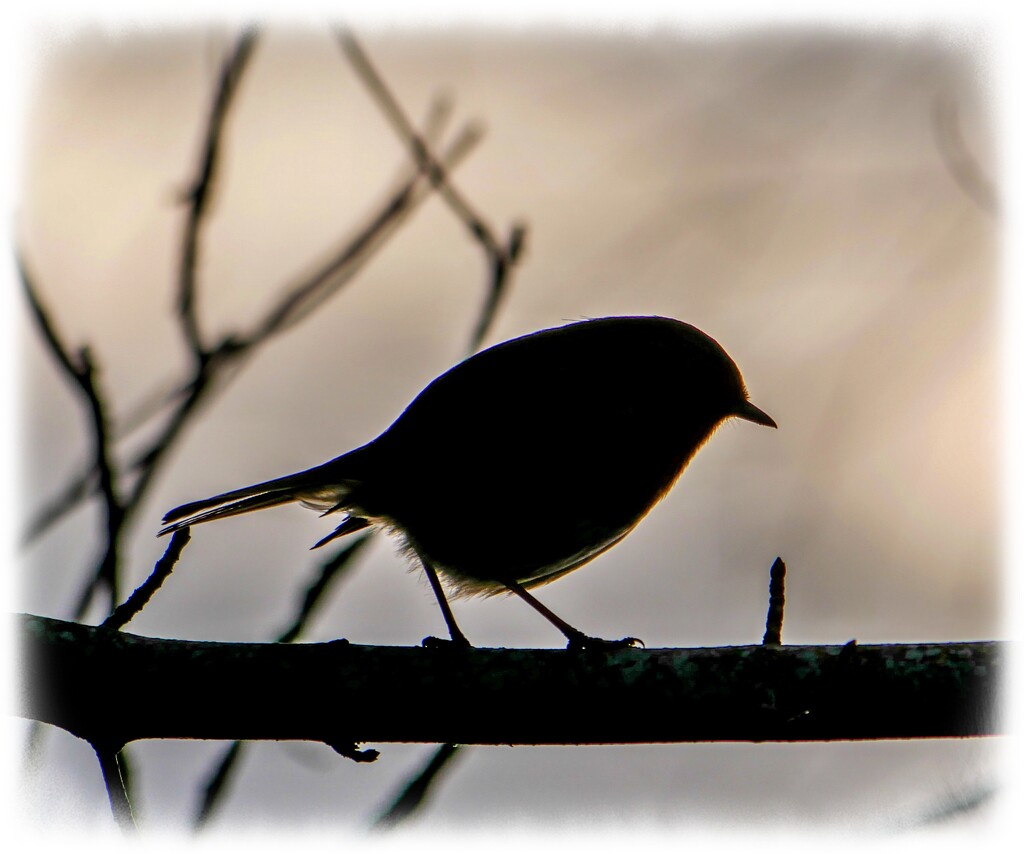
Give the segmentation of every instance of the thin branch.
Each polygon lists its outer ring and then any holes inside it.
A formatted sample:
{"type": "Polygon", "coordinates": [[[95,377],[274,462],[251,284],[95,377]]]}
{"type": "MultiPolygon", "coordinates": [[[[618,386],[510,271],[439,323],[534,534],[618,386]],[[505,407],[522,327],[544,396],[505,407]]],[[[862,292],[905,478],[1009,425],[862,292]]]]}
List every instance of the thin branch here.
{"type": "Polygon", "coordinates": [[[490,253],[499,252],[499,245],[485,221],[448,179],[446,169],[432,154],[425,140],[419,135],[395,98],[351,32],[342,29],[337,31],[339,44],[355,70],[387,118],[409,149],[419,169],[423,172],[475,238],[483,243],[490,253]]]}
{"type": "Polygon", "coordinates": [[[206,355],[199,328],[195,302],[200,232],[217,174],[223,129],[237,89],[256,42],[257,32],[256,28],[247,28],[240,36],[234,48],[223,63],[203,138],[204,145],[198,168],[198,172],[187,195],[189,210],[184,233],[179,280],[178,310],[185,339],[197,362],[201,364],[206,355]]]}
{"type": "MultiPolygon", "coordinates": [[[[64,344],[40,297],[33,278],[23,260],[18,258],[18,267],[24,291],[32,314],[50,351],[65,374],[84,399],[89,415],[93,445],[92,454],[92,469],[97,475],[97,486],[103,501],[105,537],[102,556],[92,577],[88,599],[97,585],[102,584],[109,590],[112,601],[116,601],[118,590],[118,569],[120,541],[125,519],[125,507],[118,493],[116,482],[117,476],[110,451],[107,409],[95,378],[95,368],[89,349],[83,346],[75,359],[64,344]]],[[[80,617],[88,603],[86,598],[75,611],[76,617],[80,617]]]]}
{"type": "MultiPolygon", "coordinates": [[[[91,461],[78,474],[70,479],[61,491],[44,505],[36,510],[22,534],[22,544],[27,546],[44,534],[82,501],[90,496],[96,488],[96,473],[94,465],[91,461]]],[[[111,426],[110,437],[113,445],[126,438],[183,397],[188,391],[188,385],[164,383],[146,393],[142,401],[134,405],[111,426]]],[[[124,466],[125,473],[135,472],[139,464],[137,459],[124,466]]]]}
{"type": "Polygon", "coordinates": [[[341,580],[352,567],[355,559],[370,541],[371,534],[363,534],[341,549],[334,555],[320,564],[316,578],[308,587],[304,595],[296,617],[290,626],[275,639],[279,643],[291,643],[297,640],[305,630],[315,611],[330,589],[341,580]]]}
{"type": "Polygon", "coordinates": [[[16,258],[19,275],[31,313],[49,350],[66,376],[81,389],[81,366],[74,361],[57,332],[49,312],[43,304],[34,280],[23,257],[19,254],[16,258]]]}
{"type": "Polygon", "coordinates": [[[158,560],[152,573],[133,593],[125,602],[120,605],[99,625],[103,628],[120,630],[142,610],[173,570],[190,538],[190,528],[182,528],[174,533],[162,557],[158,560]]]}
{"type": "Polygon", "coordinates": [[[373,828],[384,830],[392,829],[406,820],[422,806],[430,790],[442,771],[450,764],[460,749],[460,744],[445,743],[437,749],[427,764],[405,785],[389,807],[380,814],[373,824],[373,828]]]}
{"type": "MultiPolygon", "coordinates": [[[[120,548],[126,513],[126,509],[118,493],[116,482],[117,477],[109,446],[109,429],[105,406],[95,380],[95,370],[89,349],[82,348],[79,359],[82,367],[81,380],[89,406],[94,444],[94,467],[98,474],[98,489],[103,499],[105,536],[104,552],[95,574],[109,591],[112,603],[119,599],[119,576],[120,548]]],[[[84,607],[75,615],[79,617],[84,613],[84,607]]]]}
{"type": "Polygon", "coordinates": [[[98,745],[94,742],[93,747],[99,762],[112,814],[116,822],[122,831],[132,835],[137,829],[126,785],[122,773],[119,757],[119,750],[98,745]]]}
{"type": "Polygon", "coordinates": [[[987,213],[997,217],[1000,209],[998,194],[992,182],[983,172],[975,157],[969,151],[963,137],[956,104],[951,98],[941,98],[936,101],[933,113],[933,123],[938,151],[953,179],[966,196],[987,213]]]}
{"type": "Polygon", "coordinates": [[[805,741],[978,736],[1002,733],[997,700],[1004,676],[1005,645],[994,642],[825,646],[755,646],[702,649],[625,649],[610,653],[507,649],[437,649],[360,646],[343,641],[312,644],[236,644],[154,639],[41,617],[17,616],[22,655],[16,715],[56,725],[91,742],[117,746],[140,738],[318,740],[332,745],[356,742],[414,742],[476,744],[565,744],[723,741],[805,741]],[[558,715],[523,715],[522,708],[558,708],[558,715]]]}
{"type": "MultiPolygon", "coordinates": [[[[118,557],[121,534],[140,505],[166,456],[218,381],[267,338],[305,318],[350,279],[395,230],[404,217],[434,189],[441,190],[462,218],[475,217],[469,227],[486,248],[491,262],[492,286],[473,335],[472,349],[476,349],[493,320],[509,269],[520,254],[524,231],[515,227],[506,247],[499,246],[484,223],[449,184],[446,175],[480,139],[479,126],[469,126],[437,161],[427,148],[431,168],[418,161],[416,171],[384,209],[332,264],[316,272],[310,280],[290,289],[249,337],[228,335],[212,347],[203,341],[197,309],[196,293],[201,234],[215,185],[224,130],[229,110],[256,41],[256,30],[245,30],[223,64],[209,114],[200,161],[190,190],[180,260],[177,308],[182,334],[193,357],[193,377],[154,403],[153,398],[140,410],[143,422],[171,407],[157,437],[132,462],[125,472],[136,477],[125,501],[121,498],[111,450],[113,436],[94,377],[94,369],[87,349],[81,352],[78,364],[61,344],[26,275],[22,275],[44,337],[68,374],[79,382],[91,406],[96,444],[96,459],[88,471],[67,486],[59,502],[49,504],[47,519],[31,526],[37,536],[78,501],[98,490],[106,505],[106,551],[86,585],[75,612],[80,618],[101,586],[108,588],[114,603],[118,600],[118,557]]],[[[105,629],[122,627],[137,614],[173,568],[188,535],[172,544],[145,583],[104,622],[105,629]]],[[[123,814],[131,815],[124,775],[114,752],[97,750],[111,794],[111,804],[117,814],[117,790],[123,794],[123,814]],[[112,786],[116,769],[120,787],[112,786]]],[[[332,567],[325,567],[321,588],[308,591],[305,604],[288,633],[297,636],[319,598],[346,559],[332,567]]],[[[368,762],[376,752],[357,750],[348,733],[331,733],[323,739],[349,758],[368,762]]],[[[439,133],[451,112],[450,100],[436,100],[419,143],[439,133]]],[[[111,745],[105,738],[92,742],[111,745]]]]}
{"type": "MultiPolygon", "coordinates": [[[[144,495],[159,463],[188,423],[214,381],[222,383],[226,368],[239,365],[272,335],[296,324],[321,305],[355,274],[425,199],[430,189],[417,174],[400,189],[338,255],[310,277],[290,289],[256,326],[254,332],[225,337],[218,352],[210,354],[197,375],[174,389],[163,404],[176,403],[162,431],[127,467],[129,471],[140,472],[145,476],[136,485],[128,506],[135,507],[144,495]]],[[[59,498],[50,502],[31,524],[26,539],[37,537],[91,492],[94,469],[66,486],[59,498]]],[[[470,124],[464,128],[445,152],[444,161],[447,168],[453,169],[469,154],[481,138],[479,126],[470,124]]],[[[433,111],[428,121],[435,127],[439,118],[433,111]]],[[[157,414],[163,408],[149,404],[152,414],[157,414]]],[[[443,107],[436,110],[443,115],[443,107]]]]}
{"type": "Polygon", "coordinates": [[[221,802],[224,793],[228,784],[233,777],[244,748],[245,742],[236,740],[231,743],[222,755],[213,772],[202,787],[200,801],[193,823],[194,829],[199,830],[205,827],[209,822],[214,812],[221,802]]]}
{"type": "Polygon", "coordinates": [[[486,222],[450,181],[448,170],[432,153],[426,141],[418,135],[400,105],[351,32],[340,28],[337,35],[340,47],[382,111],[409,150],[416,163],[471,234],[484,248],[490,267],[489,285],[484,305],[470,341],[470,353],[478,349],[495,318],[497,309],[506,290],[508,275],[521,256],[526,234],[525,224],[513,225],[506,243],[500,243],[486,222]]]}
{"type": "MultiPolygon", "coordinates": [[[[253,332],[236,337],[243,347],[255,346],[272,335],[289,328],[304,318],[352,278],[362,267],[373,252],[381,246],[429,195],[430,185],[424,187],[421,176],[417,173],[407,180],[355,236],[350,240],[342,251],[298,285],[288,289],[276,305],[257,323],[253,332]]],[[[443,160],[446,168],[453,169],[466,157],[481,139],[481,127],[471,123],[463,129],[446,151],[443,160]]]]}
{"type": "Polygon", "coordinates": [[[513,266],[518,262],[525,244],[526,228],[524,224],[516,224],[511,227],[507,242],[501,251],[491,254],[491,279],[479,317],[470,340],[469,353],[475,352],[481,346],[495,319],[502,300],[507,291],[508,276],[513,266]]]}
{"type": "MultiPolygon", "coordinates": [[[[403,200],[401,204],[391,203],[349,245],[329,266],[286,295],[279,307],[273,309],[257,327],[257,332],[248,336],[227,335],[216,350],[207,352],[187,393],[168,420],[164,429],[138,458],[139,475],[129,501],[129,511],[140,503],[163,458],[170,450],[213,384],[223,373],[224,368],[236,364],[249,355],[274,333],[301,319],[292,312],[296,304],[302,300],[315,299],[315,306],[302,305],[301,318],[305,316],[339,288],[342,281],[348,281],[367,259],[371,250],[379,248],[423,196],[414,194],[415,186],[411,182],[409,188],[394,198],[403,200]]],[[[449,155],[454,163],[466,154],[477,138],[471,130],[459,136],[449,155]]]]}

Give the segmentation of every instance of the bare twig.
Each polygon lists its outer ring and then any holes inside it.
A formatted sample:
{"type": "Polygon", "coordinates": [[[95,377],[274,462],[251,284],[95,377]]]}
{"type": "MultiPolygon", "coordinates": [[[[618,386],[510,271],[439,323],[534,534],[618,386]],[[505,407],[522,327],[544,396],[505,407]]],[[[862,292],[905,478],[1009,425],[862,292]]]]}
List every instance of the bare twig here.
{"type": "Polygon", "coordinates": [[[171,573],[190,537],[190,529],[186,527],[175,532],[170,541],[163,556],[159,559],[152,573],[133,593],[127,600],[116,608],[100,625],[104,628],[120,630],[141,611],[171,573]]]}
{"type": "MultiPolygon", "coordinates": [[[[60,493],[53,497],[44,505],[36,510],[23,532],[22,543],[27,546],[47,531],[96,489],[96,469],[91,460],[78,474],[70,479],[60,493]]],[[[133,406],[111,426],[110,437],[114,444],[125,438],[182,398],[189,388],[165,382],[156,386],[146,394],[143,400],[133,406]]],[[[124,466],[124,474],[131,474],[137,470],[139,462],[135,460],[124,466]]]]}
{"type": "MultiPolygon", "coordinates": [[[[82,370],[81,378],[90,409],[94,447],[95,469],[98,474],[99,491],[103,499],[105,515],[105,540],[104,553],[95,574],[108,589],[111,599],[111,606],[119,597],[119,575],[120,547],[126,514],[126,509],[119,496],[116,484],[116,474],[109,447],[108,437],[109,433],[105,406],[102,400],[94,378],[94,368],[90,352],[87,348],[82,348],[80,355],[82,370]]],[[[77,616],[84,614],[84,602],[77,616]]]]}
{"type": "Polygon", "coordinates": [[[507,289],[508,276],[513,266],[520,258],[526,238],[526,227],[522,224],[515,224],[511,228],[506,245],[499,251],[490,253],[491,277],[485,300],[472,335],[469,346],[469,352],[475,352],[482,344],[496,317],[498,309],[507,289]]]}
{"type": "Polygon", "coordinates": [[[331,586],[339,581],[351,568],[356,557],[360,554],[371,539],[371,534],[363,534],[340,550],[332,557],[320,564],[317,576],[307,589],[304,595],[296,617],[290,626],[277,636],[276,643],[291,643],[297,640],[304,631],[313,614],[331,586]]]}
{"type": "Polygon", "coordinates": [[[127,789],[120,764],[119,750],[93,743],[93,747],[99,762],[112,814],[120,829],[129,834],[134,833],[137,829],[127,789]]]}
{"type": "Polygon", "coordinates": [[[43,304],[33,277],[30,273],[24,259],[19,255],[16,259],[19,274],[31,313],[48,348],[67,377],[82,388],[81,367],[71,356],[58,334],[48,311],[43,304]]]}
{"type": "Polygon", "coordinates": [[[780,645],[784,614],[785,600],[785,584],[786,566],[781,557],[777,557],[770,570],[769,603],[766,621],[766,628],[761,642],[765,645],[780,645]]]}
{"type": "MultiPolygon", "coordinates": [[[[130,505],[135,506],[142,497],[162,457],[186,425],[214,380],[222,383],[227,366],[235,367],[273,335],[299,322],[321,305],[355,274],[425,199],[430,188],[417,173],[396,192],[339,254],[307,279],[290,288],[250,333],[226,336],[214,360],[208,355],[197,375],[177,387],[161,402],[148,401],[134,420],[143,422],[142,415],[156,415],[169,404],[175,404],[163,430],[128,466],[128,470],[146,475],[136,484],[130,505]]],[[[90,469],[67,486],[58,498],[51,501],[31,524],[26,539],[37,537],[91,492],[94,470],[90,469]]],[[[447,169],[453,169],[468,155],[481,138],[479,125],[465,126],[446,150],[443,161],[447,169]]],[[[431,126],[436,127],[445,110],[443,106],[431,111],[431,126]]]]}
{"type": "Polygon", "coordinates": [[[240,36],[234,48],[223,63],[203,139],[204,145],[197,174],[187,195],[189,213],[186,222],[180,265],[178,307],[183,333],[190,350],[199,364],[205,360],[206,352],[201,336],[195,306],[196,280],[199,250],[199,238],[201,227],[217,174],[222,133],[233,98],[256,42],[257,32],[255,28],[247,28],[240,36]]]}
{"type": "Polygon", "coordinates": [[[194,829],[199,830],[206,826],[210,820],[216,807],[221,803],[222,797],[227,785],[233,777],[244,748],[245,742],[236,740],[231,743],[222,755],[213,772],[202,787],[200,801],[193,824],[194,829]]]}
{"type": "Polygon", "coordinates": [[[125,507],[118,493],[116,482],[116,473],[109,446],[109,430],[105,404],[95,378],[95,369],[90,351],[84,346],[76,358],[72,356],[62,341],[39,295],[33,279],[23,261],[19,259],[18,267],[28,304],[46,343],[58,364],[82,395],[88,408],[93,444],[93,469],[97,474],[97,484],[103,500],[105,538],[102,555],[90,585],[89,596],[79,603],[75,617],[81,617],[97,584],[103,584],[109,591],[112,601],[116,601],[118,593],[118,568],[120,540],[125,518],[125,507]]]}
{"type": "Polygon", "coordinates": [[[388,120],[406,145],[419,167],[475,239],[481,243],[488,258],[490,270],[488,292],[479,320],[471,338],[469,351],[476,351],[489,330],[507,285],[507,278],[512,268],[521,255],[526,233],[525,225],[519,224],[513,226],[506,244],[501,243],[486,222],[451,182],[445,166],[434,156],[425,140],[418,135],[396,99],[351,32],[340,28],[336,33],[341,48],[388,120]]]}
{"type": "Polygon", "coordinates": [[[983,210],[994,216],[999,214],[1000,205],[997,192],[991,181],[983,172],[977,160],[969,151],[963,137],[956,104],[952,98],[939,98],[934,105],[933,119],[937,148],[953,179],[965,194],[983,210]]]}
{"type": "MultiPolygon", "coordinates": [[[[298,285],[287,289],[281,299],[256,325],[252,333],[237,336],[237,340],[243,348],[256,346],[269,337],[294,325],[307,316],[353,277],[359,271],[375,250],[381,246],[428,196],[430,187],[424,187],[421,176],[417,173],[407,180],[385,204],[349,242],[342,251],[298,285]]],[[[446,151],[443,160],[446,168],[452,169],[464,159],[481,139],[481,130],[478,125],[470,124],[462,130],[446,151]]]]}
{"type": "MultiPolygon", "coordinates": [[[[423,187],[422,172],[417,168],[411,176],[404,179],[396,193],[339,254],[303,282],[288,291],[248,335],[235,337],[240,345],[239,354],[300,321],[352,278],[369,256],[429,194],[430,185],[423,187]]],[[[293,624],[278,636],[278,642],[287,643],[295,641],[303,630],[314,608],[369,539],[367,534],[322,564],[318,577],[308,588],[293,624]]],[[[202,787],[194,825],[197,830],[206,826],[221,802],[245,749],[244,742],[234,741],[225,751],[202,787]]],[[[471,124],[466,126],[442,155],[442,164],[449,170],[455,167],[481,139],[480,125],[471,124]]],[[[451,98],[440,96],[432,101],[424,126],[424,138],[433,142],[441,133],[451,114],[451,98]]]]}
{"type": "MultiPolygon", "coordinates": [[[[524,229],[514,228],[506,246],[499,245],[485,224],[449,183],[447,176],[481,138],[479,125],[468,125],[438,159],[430,152],[451,112],[451,100],[438,99],[433,103],[421,138],[406,124],[430,160],[416,159],[416,168],[388,202],[333,260],[287,291],[248,335],[229,335],[212,344],[203,340],[197,308],[197,280],[202,234],[216,180],[224,130],[232,102],[255,45],[256,30],[244,32],[222,66],[208,119],[198,171],[186,198],[188,205],[180,259],[177,307],[182,336],[193,358],[192,377],[158,398],[151,397],[117,433],[108,423],[89,351],[83,350],[76,361],[63,347],[24,270],[22,275],[43,335],[66,372],[80,385],[90,404],[96,448],[93,464],[64,490],[59,501],[49,503],[46,516],[30,526],[36,537],[78,502],[98,490],[106,506],[106,549],[101,562],[86,584],[74,614],[81,618],[101,586],[110,589],[112,603],[118,601],[118,547],[122,534],[179,437],[215,387],[264,341],[304,319],[353,276],[432,190],[440,191],[486,249],[490,261],[492,285],[473,333],[471,349],[477,348],[493,321],[510,268],[519,257],[524,229]],[[111,452],[112,439],[159,415],[165,417],[155,437],[125,468],[123,475],[135,477],[122,499],[111,452]]],[[[146,582],[103,623],[106,628],[121,628],[140,610],[171,571],[188,536],[172,542],[146,582]]],[[[309,590],[294,623],[281,637],[291,641],[300,633],[317,602],[365,540],[358,541],[324,566],[320,580],[309,590]]],[[[97,750],[109,787],[116,771],[120,787],[110,787],[111,802],[117,814],[118,790],[123,794],[123,815],[131,815],[123,765],[115,752],[97,750]]],[[[374,751],[357,751],[347,738],[338,741],[334,732],[324,739],[346,755],[366,762],[374,751]]],[[[215,792],[223,786],[226,774],[210,783],[215,792]]],[[[238,747],[228,755],[232,762],[240,755],[238,747]]]]}
{"type": "Polygon", "coordinates": [[[422,805],[430,789],[441,772],[458,753],[460,746],[452,743],[445,743],[437,749],[427,764],[405,785],[386,810],[382,812],[374,822],[374,828],[384,830],[393,828],[403,822],[422,805]]]}

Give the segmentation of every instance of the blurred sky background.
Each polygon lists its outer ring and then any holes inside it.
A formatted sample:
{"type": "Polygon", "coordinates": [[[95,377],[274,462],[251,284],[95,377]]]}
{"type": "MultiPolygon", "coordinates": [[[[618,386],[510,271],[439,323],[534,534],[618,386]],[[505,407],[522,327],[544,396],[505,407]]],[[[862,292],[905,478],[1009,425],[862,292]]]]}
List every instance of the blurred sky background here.
{"type": "MultiPolygon", "coordinates": [[[[778,554],[788,563],[785,642],[825,644],[1004,638],[1000,601],[999,215],[962,171],[962,154],[985,180],[998,179],[991,72],[983,40],[964,32],[773,27],[709,33],[498,28],[358,30],[363,46],[416,123],[442,91],[456,104],[447,138],[467,119],[483,122],[487,133],[453,180],[500,235],[518,220],[528,225],[527,250],[486,344],[579,318],[618,314],[665,314],[693,323],[720,341],[742,370],[753,401],[778,420],[778,432],[735,421],[718,432],[668,496],[620,546],[538,593],[543,602],[582,630],[605,637],[639,636],[651,647],[756,644],[764,631],[769,566],[778,554]]],[[[184,206],[218,67],[237,32],[226,26],[41,32],[33,44],[16,239],[67,341],[92,346],[115,416],[183,374],[188,360],[172,315],[184,206]]],[[[439,198],[430,198],[347,287],[314,315],[262,349],[194,424],[136,522],[127,552],[125,589],[141,583],[166,545],[154,537],[162,513],[180,503],[310,466],[369,441],[386,427],[425,384],[462,358],[485,293],[485,256],[439,198]]],[[[456,759],[417,828],[553,827],[777,828],[904,833],[998,785],[998,740],[814,745],[700,745],[564,748],[468,748],[456,759]]],[[[262,32],[227,128],[225,162],[203,240],[199,297],[202,328],[209,339],[254,322],[288,283],[332,254],[388,196],[410,158],[325,28],[276,26],[262,32]]],[[[264,641],[286,626],[315,563],[307,548],[333,526],[291,506],[198,528],[172,578],[128,629],[136,634],[205,640],[264,641]]],[[[213,828],[364,826],[433,748],[385,744],[376,764],[354,766],[320,745],[255,744],[213,828]]],[[[410,646],[445,629],[429,588],[381,536],[320,613],[306,639],[410,646]]],[[[82,409],[21,312],[20,417],[24,522],[77,471],[88,453],[82,409]]],[[[96,507],[85,504],[26,551],[14,610],[68,617],[98,541],[96,507]]],[[[131,745],[141,820],[147,827],[179,831],[193,814],[197,784],[224,748],[221,744],[154,742],[131,745]]],[[[61,731],[45,742],[44,771],[25,792],[26,812],[42,821],[102,829],[110,820],[92,749],[61,731]]],[[[562,647],[563,639],[523,603],[500,597],[454,603],[459,624],[477,646],[562,647]]],[[[984,826],[987,806],[950,820],[984,826]]]]}

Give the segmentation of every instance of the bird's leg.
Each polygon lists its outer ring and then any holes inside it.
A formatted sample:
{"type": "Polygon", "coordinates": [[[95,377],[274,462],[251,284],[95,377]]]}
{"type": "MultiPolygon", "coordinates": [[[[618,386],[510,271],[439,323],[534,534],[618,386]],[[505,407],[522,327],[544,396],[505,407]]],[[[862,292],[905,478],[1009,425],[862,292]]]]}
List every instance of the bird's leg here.
{"type": "Polygon", "coordinates": [[[566,622],[541,603],[520,584],[516,582],[503,582],[507,589],[518,596],[542,615],[565,635],[568,640],[568,649],[573,650],[586,649],[600,649],[611,650],[642,645],[642,642],[635,638],[629,637],[618,640],[606,640],[598,638],[589,637],[566,622]]]}
{"type": "Polygon", "coordinates": [[[435,569],[427,559],[420,554],[420,559],[438,603],[450,634],[450,641],[445,641],[441,639],[430,637],[424,639],[423,645],[429,647],[437,647],[442,645],[451,644],[461,647],[470,647],[470,643],[457,624],[435,569]]]}

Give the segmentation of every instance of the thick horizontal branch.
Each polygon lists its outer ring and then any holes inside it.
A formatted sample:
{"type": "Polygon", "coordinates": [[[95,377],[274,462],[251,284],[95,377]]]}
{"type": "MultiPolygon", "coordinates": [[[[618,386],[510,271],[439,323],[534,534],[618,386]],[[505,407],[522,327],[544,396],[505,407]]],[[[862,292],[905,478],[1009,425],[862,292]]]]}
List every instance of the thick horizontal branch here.
{"type": "Polygon", "coordinates": [[[1005,650],[996,642],[845,646],[751,646],[696,649],[625,649],[612,653],[553,650],[478,649],[358,646],[344,641],[300,645],[199,642],[155,639],[36,616],[17,616],[23,659],[17,714],[61,727],[94,743],[116,744],[155,738],[274,740],[315,740],[335,744],[358,742],[422,742],[474,744],[563,744],[728,741],[796,741],[979,736],[998,733],[997,695],[1005,650]]]}

